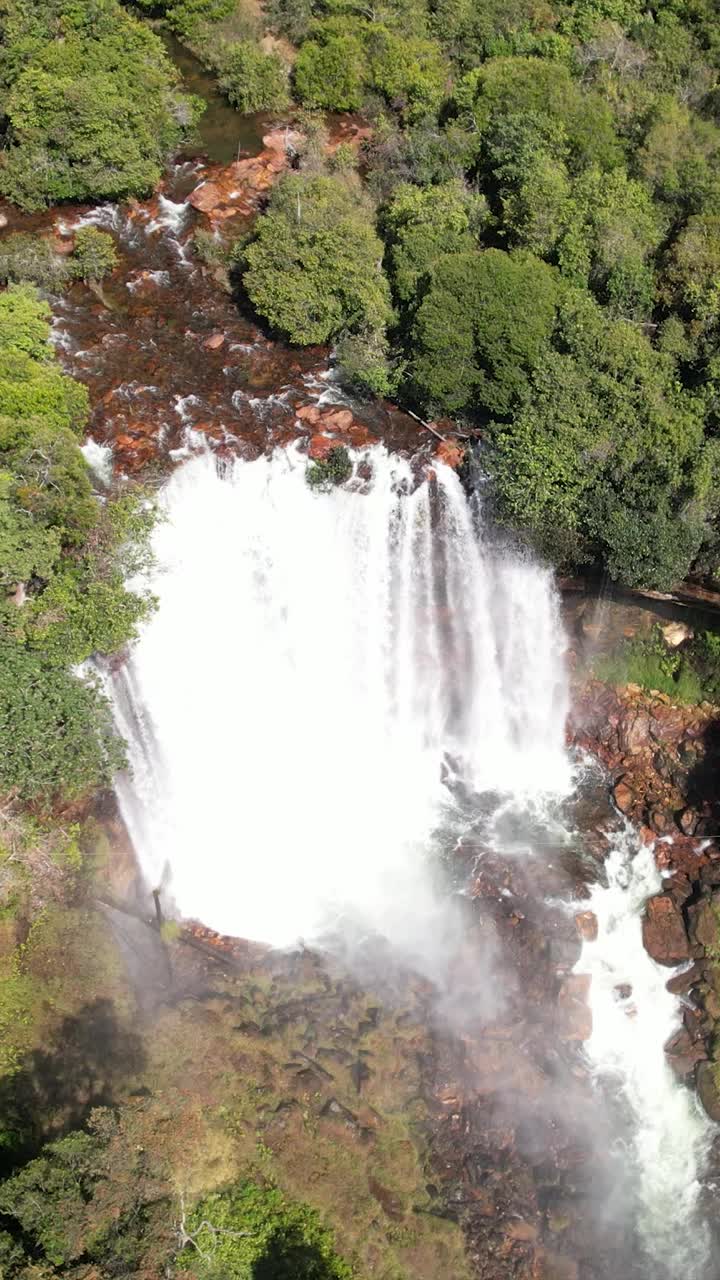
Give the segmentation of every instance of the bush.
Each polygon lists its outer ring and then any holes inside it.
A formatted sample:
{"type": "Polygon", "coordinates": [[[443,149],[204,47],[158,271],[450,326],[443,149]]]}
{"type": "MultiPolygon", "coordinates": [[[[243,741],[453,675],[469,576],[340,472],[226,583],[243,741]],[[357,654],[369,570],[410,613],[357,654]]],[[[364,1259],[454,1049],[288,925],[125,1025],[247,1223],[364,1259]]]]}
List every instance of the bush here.
{"type": "Polygon", "coordinates": [[[96,683],[79,677],[36,654],[11,645],[1,645],[0,650],[0,793],[14,792],[23,800],[51,803],[61,797],[65,800],[76,798],[110,782],[115,771],[125,764],[123,744],[114,730],[111,709],[96,683]]]}
{"type": "Polygon", "coordinates": [[[227,45],[218,59],[219,87],[233,105],[244,113],[284,110],[289,104],[287,74],[284,65],[277,54],[267,54],[250,40],[227,45]]]}
{"type": "Polygon", "coordinates": [[[338,446],[330,450],[327,457],[308,466],[306,473],[306,481],[311,488],[325,492],[346,482],[352,475],[352,464],[347,448],[338,446]]]}
{"type": "Polygon", "coordinates": [[[285,1201],[280,1191],[247,1182],[232,1190],[207,1197],[199,1203],[190,1215],[187,1228],[197,1245],[196,1249],[187,1249],[179,1258],[180,1271],[190,1270],[202,1280],[223,1276],[223,1280],[246,1280],[250,1276],[272,1280],[352,1280],[352,1270],[335,1252],[331,1233],[323,1226],[317,1213],[309,1207],[285,1201]]]}
{"type": "Polygon", "coordinates": [[[110,234],[92,226],[81,227],[76,233],[73,257],[73,264],[76,274],[87,283],[99,281],[114,270],[119,261],[113,238],[110,234]]]}
{"type": "Polygon", "coordinates": [[[57,252],[49,238],[42,235],[21,232],[11,234],[0,241],[0,281],[5,284],[9,283],[26,282],[48,290],[61,290],[72,277],[72,270],[66,257],[57,252]]]}

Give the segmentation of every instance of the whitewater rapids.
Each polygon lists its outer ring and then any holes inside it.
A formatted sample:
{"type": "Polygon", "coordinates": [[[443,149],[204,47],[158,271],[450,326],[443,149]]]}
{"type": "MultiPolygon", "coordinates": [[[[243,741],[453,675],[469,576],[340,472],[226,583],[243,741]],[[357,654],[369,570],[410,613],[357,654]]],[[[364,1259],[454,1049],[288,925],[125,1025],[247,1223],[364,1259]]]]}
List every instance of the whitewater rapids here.
{"type": "Polygon", "coordinates": [[[567,708],[563,659],[564,641],[549,573],[528,561],[490,554],[478,536],[470,506],[455,472],[437,464],[433,478],[416,485],[409,464],[378,446],[362,457],[372,476],[326,494],[312,491],[305,478],[307,459],[293,448],[219,470],[211,454],[197,456],[176,472],[163,493],[167,517],[156,533],[159,572],[153,585],[160,601],[113,693],[117,720],[130,745],[132,777],[119,779],[120,800],[144,873],[151,884],[166,886],[179,912],[223,932],[280,945],[314,939],[349,918],[398,942],[432,912],[432,842],[451,797],[444,781],[453,774],[475,792],[539,793],[566,789],[570,776],[562,738],[567,708]]]}

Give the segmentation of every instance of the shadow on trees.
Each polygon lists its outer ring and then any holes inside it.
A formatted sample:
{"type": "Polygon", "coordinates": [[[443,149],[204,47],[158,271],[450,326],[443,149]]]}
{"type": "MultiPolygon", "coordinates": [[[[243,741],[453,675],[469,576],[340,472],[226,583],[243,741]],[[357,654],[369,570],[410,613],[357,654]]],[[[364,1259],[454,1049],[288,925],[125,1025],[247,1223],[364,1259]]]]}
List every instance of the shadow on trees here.
{"type": "Polygon", "coordinates": [[[699,836],[717,839],[720,835],[720,720],[716,719],[709,722],[702,736],[702,752],[689,770],[685,790],[689,805],[699,815],[694,834],[699,836]]]}
{"type": "Polygon", "coordinates": [[[46,1049],[38,1049],[26,1056],[18,1072],[0,1085],[0,1177],[4,1177],[21,1163],[33,1157],[43,1144],[84,1126],[93,1107],[114,1106],[119,1088],[127,1085],[145,1066],[145,1052],[140,1037],[119,1022],[112,1001],[99,999],[86,1005],[75,1015],[64,1018],[46,1049]]]}
{"type": "Polygon", "coordinates": [[[281,1228],[269,1240],[262,1256],[253,1263],[252,1280],[338,1280],[338,1271],[332,1260],[316,1246],[303,1239],[301,1233],[293,1228],[285,1229],[281,1228]]]}

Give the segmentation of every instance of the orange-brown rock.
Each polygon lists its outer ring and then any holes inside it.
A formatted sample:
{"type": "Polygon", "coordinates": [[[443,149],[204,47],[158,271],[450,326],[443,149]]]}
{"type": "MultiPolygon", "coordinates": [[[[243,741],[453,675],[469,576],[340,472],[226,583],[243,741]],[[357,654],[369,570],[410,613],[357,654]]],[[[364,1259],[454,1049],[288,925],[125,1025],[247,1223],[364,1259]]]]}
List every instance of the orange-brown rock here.
{"type": "Polygon", "coordinates": [[[648,900],[642,924],[643,943],[649,955],[659,964],[674,966],[691,958],[691,951],[681,910],[669,895],[661,894],[648,900]]]}
{"type": "Polygon", "coordinates": [[[326,460],[332,451],[338,447],[338,441],[329,436],[319,434],[312,436],[308,449],[308,457],[314,461],[322,461],[326,460]]]}
{"type": "Polygon", "coordinates": [[[203,344],[204,348],[210,350],[216,350],[222,347],[225,342],[225,335],[220,332],[213,334],[205,340],[203,344]]]}
{"type": "Polygon", "coordinates": [[[187,200],[197,211],[206,214],[212,223],[240,214],[247,216],[254,212],[262,198],[289,164],[293,147],[300,141],[300,135],[291,130],[282,128],[273,131],[263,138],[263,150],[256,156],[241,159],[222,169],[212,169],[190,195],[187,200]]]}
{"type": "Polygon", "coordinates": [[[313,425],[317,424],[321,417],[321,411],[317,405],[303,405],[296,409],[296,416],[299,420],[307,422],[313,425]]]}
{"type": "Polygon", "coordinates": [[[571,974],[563,982],[558,993],[557,1016],[557,1026],[559,1039],[567,1041],[583,1041],[588,1039],[592,1033],[592,1014],[587,1002],[591,981],[590,975],[571,974]]]}
{"type": "Polygon", "coordinates": [[[584,940],[592,942],[596,940],[598,936],[598,921],[596,916],[592,911],[588,910],[579,913],[575,915],[575,923],[579,934],[584,940]]]}
{"type": "Polygon", "coordinates": [[[465,450],[458,440],[453,437],[450,437],[440,442],[436,450],[435,455],[441,462],[455,470],[462,464],[465,456],[465,450]]]}

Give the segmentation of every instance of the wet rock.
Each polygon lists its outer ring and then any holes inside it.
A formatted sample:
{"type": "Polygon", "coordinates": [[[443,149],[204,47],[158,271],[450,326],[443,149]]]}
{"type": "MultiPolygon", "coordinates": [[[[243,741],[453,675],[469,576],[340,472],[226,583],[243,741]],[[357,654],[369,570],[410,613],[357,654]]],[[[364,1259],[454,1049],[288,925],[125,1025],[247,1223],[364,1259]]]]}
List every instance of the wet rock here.
{"type": "Polygon", "coordinates": [[[650,899],[647,904],[642,924],[643,943],[647,952],[656,962],[664,965],[673,966],[691,958],[690,947],[681,911],[671,897],[662,893],[650,899]]]}
{"type": "Polygon", "coordinates": [[[590,975],[572,974],[563,981],[558,994],[557,1017],[557,1032],[560,1039],[566,1041],[583,1041],[588,1039],[592,1033],[592,1014],[587,1002],[591,981],[590,975]]]}
{"type": "Polygon", "coordinates": [[[710,1062],[705,1061],[698,1064],[696,1075],[696,1085],[700,1100],[708,1116],[716,1123],[720,1123],[720,1091],[716,1083],[714,1067],[710,1062]]]}
{"type": "Polygon", "coordinates": [[[338,447],[338,442],[333,437],[318,434],[312,437],[308,449],[308,457],[314,461],[325,461],[336,447],[338,447]]]}
{"type": "Polygon", "coordinates": [[[718,947],[720,940],[720,894],[714,893],[711,898],[706,898],[690,909],[690,934],[693,940],[707,951],[718,947]]]}
{"type": "Polygon", "coordinates": [[[188,197],[188,203],[199,212],[203,213],[214,223],[239,214],[247,216],[255,210],[261,200],[283,171],[289,166],[293,146],[300,140],[300,135],[288,129],[276,129],[263,138],[263,149],[258,155],[237,161],[223,169],[213,169],[188,197]]]}
{"type": "Polygon", "coordinates": [[[699,963],[694,963],[686,969],[670,978],[666,984],[666,988],[671,994],[678,995],[686,995],[691,989],[700,979],[702,975],[702,967],[699,963]]]}
{"type": "Polygon", "coordinates": [[[633,807],[635,797],[631,788],[626,781],[621,780],[615,786],[613,790],[613,796],[618,809],[623,813],[628,813],[633,807]]]}
{"type": "Polygon", "coordinates": [[[464,460],[465,454],[465,450],[460,444],[458,440],[453,437],[449,437],[438,444],[435,455],[437,459],[452,469],[457,470],[464,460]]]}
{"type": "Polygon", "coordinates": [[[687,835],[693,835],[696,831],[699,819],[699,815],[696,810],[687,807],[680,815],[678,823],[683,833],[687,835]]]}
{"type": "Polygon", "coordinates": [[[624,1001],[630,998],[632,994],[632,985],[629,983],[620,983],[615,986],[613,990],[616,998],[620,1001],[624,1001]]]}
{"type": "Polygon", "coordinates": [[[598,935],[598,923],[596,915],[590,910],[575,914],[575,923],[579,934],[584,940],[592,942],[596,940],[598,935]]]}
{"type": "Polygon", "coordinates": [[[698,1063],[707,1059],[707,1052],[701,1040],[693,1040],[687,1029],[683,1027],[672,1035],[665,1046],[665,1052],[674,1071],[682,1079],[687,1079],[692,1075],[698,1063]]]}
{"type": "Polygon", "coordinates": [[[632,755],[637,753],[649,745],[650,741],[650,718],[647,712],[643,710],[638,710],[634,717],[628,720],[622,734],[622,742],[623,748],[628,754],[632,755]]]}

